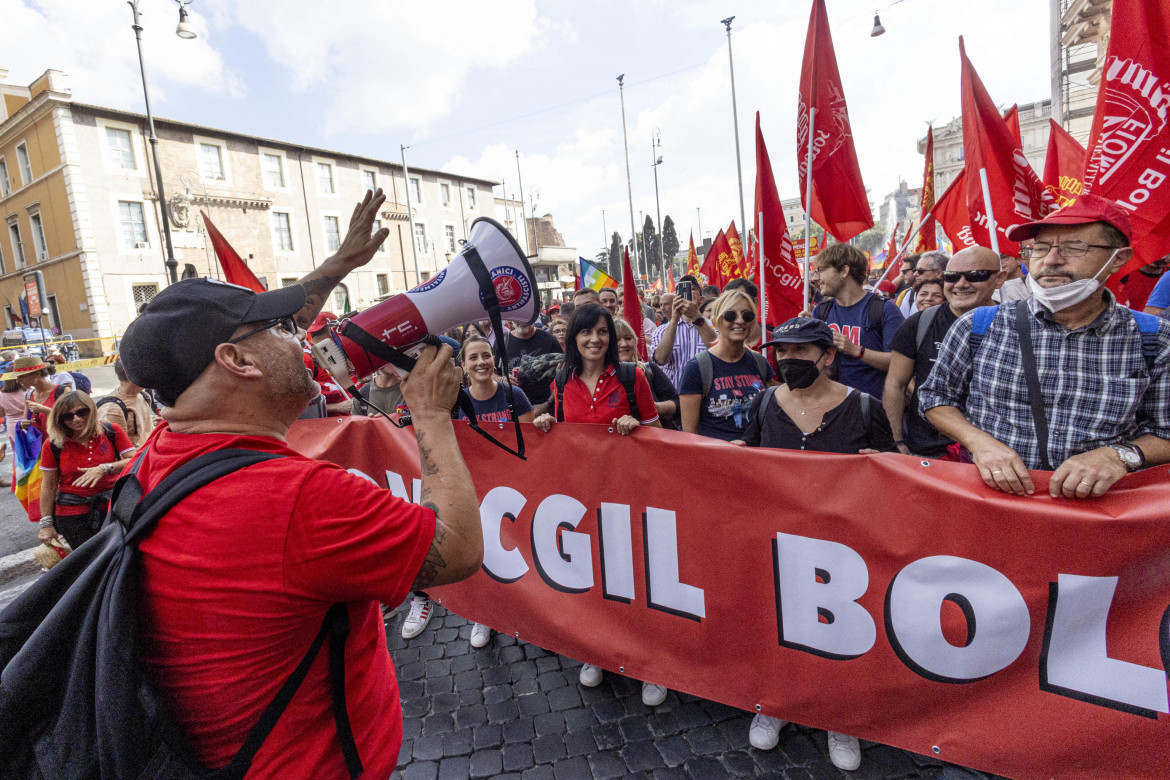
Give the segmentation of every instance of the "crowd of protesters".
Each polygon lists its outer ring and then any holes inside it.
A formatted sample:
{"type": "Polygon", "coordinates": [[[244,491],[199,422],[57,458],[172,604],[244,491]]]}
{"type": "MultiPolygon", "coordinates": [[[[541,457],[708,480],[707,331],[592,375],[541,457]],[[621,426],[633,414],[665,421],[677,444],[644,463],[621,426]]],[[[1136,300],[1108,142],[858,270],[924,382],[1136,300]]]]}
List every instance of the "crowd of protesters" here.
{"type": "MultiPolygon", "coordinates": [[[[1049,494],[1074,499],[1103,495],[1125,473],[1170,461],[1170,322],[1170,278],[1161,260],[1117,280],[1118,296],[1103,286],[1132,256],[1130,219],[1113,204],[1084,195],[1076,203],[1041,221],[1014,226],[1006,237],[1020,246],[1018,257],[976,248],[908,256],[898,276],[875,287],[868,256],[849,243],[830,244],[814,259],[810,309],[780,322],[761,322],[760,292],[750,280],[736,280],[721,290],[692,275],[645,302],[636,321],[625,320],[621,289],[578,289],[570,299],[548,307],[535,322],[508,322],[501,343],[486,321],[445,334],[446,345],[420,362],[432,382],[451,384],[442,365],[453,354],[478,420],[531,423],[546,434],[562,422],[611,426],[618,434],[638,436],[640,427],[666,428],[726,442],[728,447],[763,447],[868,456],[894,452],[973,464],[988,487],[1019,495],[1036,490],[1029,470],[1050,469],[1049,494]]],[[[449,461],[464,469],[424,384],[385,368],[366,378],[357,399],[350,399],[314,361],[309,346],[335,317],[318,311],[332,286],[305,279],[306,295],[271,292],[263,319],[248,298],[223,315],[223,334],[208,337],[215,352],[203,373],[172,380],[164,348],[139,347],[132,376],[150,378],[182,428],[210,414],[218,391],[262,392],[250,382],[252,364],[281,376],[282,399],[317,397],[300,417],[425,413],[416,426],[424,474],[449,461]],[[274,367],[287,353],[294,364],[299,336],[305,373],[287,377],[274,367]],[[447,460],[432,460],[424,435],[435,435],[447,460]]],[[[42,437],[41,539],[80,544],[94,532],[115,476],[152,432],[155,407],[119,365],[116,401],[97,404],[83,391],[58,385],[41,359],[23,357],[12,364],[17,377],[0,396],[9,430],[34,428],[42,437]]],[[[409,640],[426,630],[434,610],[425,587],[456,580],[456,573],[437,575],[433,554],[449,531],[455,539],[478,535],[467,495],[459,494],[462,520],[447,527],[440,518],[428,554],[425,534],[411,538],[410,562],[423,566],[370,593],[413,594],[399,630],[409,640]]],[[[347,272],[367,260],[381,232],[370,231],[383,194],[361,203],[334,269],[347,272]]],[[[841,770],[857,770],[862,759],[859,741],[848,734],[828,733],[829,758],[841,770]]],[[[759,750],[774,749],[786,722],[759,712],[750,724],[749,743],[759,750]]],[[[137,342],[166,344],[171,310],[161,303],[139,328],[137,342]]],[[[582,659],[579,684],[593,687],[602,681],[601,659],[582,659]]],[[[668,697],[665,686],[646,680],[641,695],[646,706],[658,706],[668,697]]],[[[490,643],[491,628],[476,623],[469,640],[476,649],[490,643]]],[[[187,306],[174,286],[171,307],[187,306]]],[[[179,441],[164,424],[159,440],[179,441]]],[[[461,568],[474,569],[474,554],[466,555],[461,568]]],[[[387,625],[395,611],[383,607],[387,625]]],[[[230,756],[224,744],[212,753],[230,756]]]]}

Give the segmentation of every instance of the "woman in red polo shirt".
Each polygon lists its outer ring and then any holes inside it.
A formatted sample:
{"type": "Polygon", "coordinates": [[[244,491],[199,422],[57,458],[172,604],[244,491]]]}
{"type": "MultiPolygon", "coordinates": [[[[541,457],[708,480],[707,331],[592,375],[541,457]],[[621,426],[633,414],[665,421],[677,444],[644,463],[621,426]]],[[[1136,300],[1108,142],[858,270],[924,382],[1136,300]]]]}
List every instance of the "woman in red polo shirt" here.
{"type": "Polygon", "coordinates": [[[596,304],[586,304],[575,311],[566,336],[566,350],[564,363],[552,385],[553,412],[541,415],[533,421],[536,426],[547,432],[555,421],[612,425],[624,436],[640,425],[661,427],[652,391],[642,369],[634,367],[634,395],[639,415],[633,416],[626,389],[618,377],[617,369],[619,362],[614,322],[608,311],[596,304]],[[562,395],[563,409],[557,406],[562,395]],[[562,380],[563,394],[557,388],[562,380]]]}
{"type": "Polygon", "coordinates": [[[40,496],[41,520],[40,541],[46,542],[60,534],[75,549],[94,535],[99,529],[109,504],[109,492],[135,449],[124,430],[119,425],[98,423],[96,405],[88,394],[80,391],[66,391],[54,404],[48,416],[47,435],[41,454],[42,479],[40,496]]]}

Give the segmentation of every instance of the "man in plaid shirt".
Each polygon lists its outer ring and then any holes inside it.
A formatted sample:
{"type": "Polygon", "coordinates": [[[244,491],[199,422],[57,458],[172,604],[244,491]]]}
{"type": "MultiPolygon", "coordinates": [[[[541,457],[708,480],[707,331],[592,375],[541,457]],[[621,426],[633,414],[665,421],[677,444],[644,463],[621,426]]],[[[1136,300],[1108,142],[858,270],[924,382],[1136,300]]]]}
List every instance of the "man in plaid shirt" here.
{"type": "Polygon", "coordinates": [[[929,422],[967,449],[987,486],[1019,495],[1035,492],[1028,470],[1043,468],[1019,344],[1016,307],[1026,307],[1048,429],[1047,449],[1054,472],[1048,485],[1052,497],[1084,498],[1101,495],[1129,471],[1170,461],[1170,320],[1157,322],[1157,352],[1150,367],[1143,354],[1141,334],[1133,312],[1119,305],[1102,283],[1132,258],[1130,219],[1119,206],[1098,196],[1082,195],[1073,203],[1039,221],[1013,226],[1007,238],[1022,242],[1021,253],[1030,261],[1028,282],[1032,298],[1002,303],[976,350],[971,345],[974,311],[961,317],[948,332],[931,375],[920,390],[920,406],[929,422]]]}

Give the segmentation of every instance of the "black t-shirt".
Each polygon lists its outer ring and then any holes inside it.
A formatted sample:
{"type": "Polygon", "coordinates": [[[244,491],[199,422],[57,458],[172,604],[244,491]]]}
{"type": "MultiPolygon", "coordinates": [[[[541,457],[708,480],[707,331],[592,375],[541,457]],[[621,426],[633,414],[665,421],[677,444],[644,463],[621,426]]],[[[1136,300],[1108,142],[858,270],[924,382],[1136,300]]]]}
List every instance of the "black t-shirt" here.
{"type": "Polygon", "coordinates": [[[646,375],[653,395],[656,402],[673,401],[676,410],[670,420],[661,420],[663,427],[681,430],[680,421],[679,393],[661,367],[653,363],[644,364],[646,375]]]}
{"type": "MultiPolygon", "coordinates": [[[[560,345],[556,338],[546,331],[537,329],[530,338],[522,339],[510,333],[505,338],[505,347],[510,368],[518,368],[523,356],[535,356],[562,352],[560,345]]],[[[548,377],[541,381],[526,380],[522,376],[519,385],[533,406],[547,402],[551,394],[548,377]]]]}
{"type": "Polygon", "coordinates": [[[778,404],[774,395],[764,413],[762,427],[759,421],[759,407],[765,394],[761,393],[753,400],[749,422],[742,438],[748,446],[777,448],[846,454],[856,454],[864,448],[891,452],[895,447],[889,423],[880,401],[870,396],[868,416],[863,419],[861,405],[861,391],[851,388],[844,401],[836,407],[825,412],[820,426],[811,433],[805,434],[778,404]]]}
{"type": "Polygon", "coordinates": [[[911,400],[906,406],[904,417],[904,435],[907,446],[913,453],[927,456],[940,455],[953,441],[939,433],[920,413],[918,401],[918,390],[926,381],[937,358],[939,348],[946,334],[958,318],[947,303],[931,308],[936,312],[927,330],[920,349],[917,343],[917,336],[920,319],[925,312],[917,312],[909,317],[895,333],[890,345],[891,351],[897,352],[915,361],[915,389],[911,400]]]}

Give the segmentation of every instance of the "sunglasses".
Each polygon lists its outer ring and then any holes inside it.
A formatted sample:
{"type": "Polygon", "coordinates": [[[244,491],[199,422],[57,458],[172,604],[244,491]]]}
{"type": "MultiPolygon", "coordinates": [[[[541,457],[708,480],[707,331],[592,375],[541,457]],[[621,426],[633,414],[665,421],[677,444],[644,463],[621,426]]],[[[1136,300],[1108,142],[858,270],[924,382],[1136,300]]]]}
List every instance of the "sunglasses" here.
{"type": "Polygon", "coordinates": [[[65,423],[71,422],[74,418],[81,420],[87,419],[90,413],[89,409],[84,406],[73,411],[60,414],[60,420],[65,423]]]}
{"type": "Polygon", "coordinates": [[[998,272],[990,270],[982,269],[983,270],[961,271],[948,271],[943,274],[943,278],[946,283],[953,284],[958,282],[962,278],[971,283],[980,283],[985,282],[998,272]]]}
{"type": "Polygon", "coordinates": [[[740,312],[728,311],[723,313],[722,318],[726,323],[734,323],[740,315],[744,323],[752,323],[756,318],[756,314],[749,310],[747,311],[740,312]]]}
{"type": "Polygon", "coordinates": [[[293,316],[285,316],[287,317],[277,318],[263,322],[255,329],[241,336],[231,339],[226,343],[233,344],[238,343],[257,334],[275,327],[279,327],[292,335],[297,335],[299,329],[293,316]]]}

